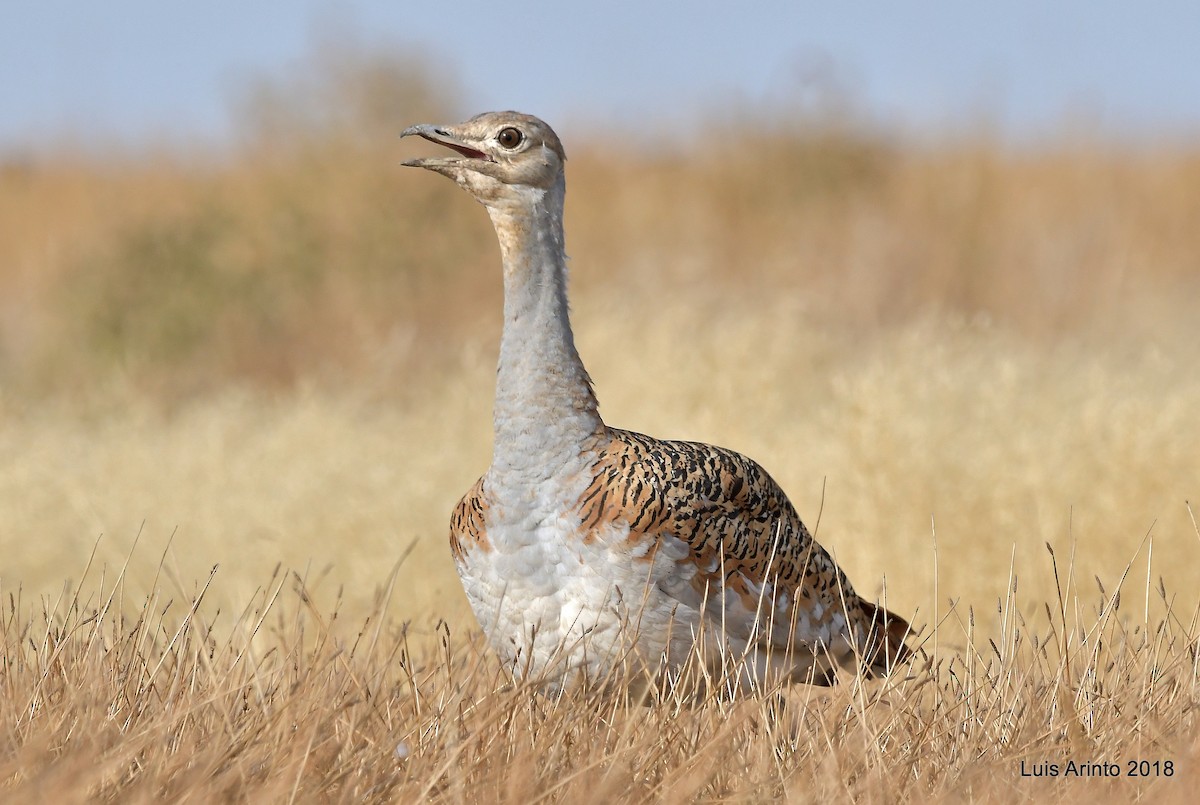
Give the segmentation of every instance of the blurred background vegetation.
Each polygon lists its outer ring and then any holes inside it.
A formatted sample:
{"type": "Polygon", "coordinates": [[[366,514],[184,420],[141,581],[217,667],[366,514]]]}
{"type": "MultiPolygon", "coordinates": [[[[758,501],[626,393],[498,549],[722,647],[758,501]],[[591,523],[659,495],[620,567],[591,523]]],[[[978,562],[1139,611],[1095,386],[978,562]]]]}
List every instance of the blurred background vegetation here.
{"type": "MultiPolygon", "coordinates": [[[[903,608],[928,607],[934,582],[930,519],[940,522],[942,597],[1003,586],[1014,551],[1040,556],[1044,540],[1090,539],[1088,574],[1118,575],[1155,521],[1172,582],[1196,590],[1195,538],[1184,501],[1200,497],[1200,393],[1195,356],[1200,353],[1200,144],[1137,145],[1093,140],[1080,131],[1016,147],[979,130],[933,142],[892,137],[856,116],[851,102],[768,117],[710,115],[664,144],[615,127],[569,143],[567,232],[579,340],[611,422],[668,436],[717,441],[756,456],[789,489],[869,594],[886,571],[903,608]]],[[[104,532],[108,559],[119,564],[143,521],[161,545],[177,527],[182,580],[224,559],[252,585],[276,562],[332,564],[340,581],[376,581],[414,543],[408,594],[415,608],[461,606],[444,544],[446,512],[487,463],[491,377],[501,309],[497,248],[486,215],[449,183],[398,166],[422,146],[395,139],[405,124],[463,119],[456,91],[401,54],[326,48],[286,78],[264,78],[237,98],[241,129],[234,145],[218,150],[167,144],[152,152],[84,149],[0,155],[0,487],[6,584],[55,585],[104,532]]]]}
{"type": "MultiPolygon", "coordinates": [[[[425,75],[416,59],[327,47],[296,75],[258,81],[237,100],[242,130],[232,150],[200,154],[167,147],[154,154],[61,153],[25,159],[9,154],[0,168],[0,293],[3,303],[0,380],[11,394],[78,393],[119,379],[169,399],[233,382],[274,386],[313,376],[338,377],[380,359],[404,362],[495,327],[499,288],[494,243],[485,218],[450,187],[401,170],[397,130],[410,121],[460,119],[454,90],[425,75]]],[[[646,282],[727,288],[743,294],[792,295],[821,326],[862,328],[894,324],[932,313],[991,321],[1028,335],[1057,337],[1095,328],[1150,335],[1175,314],[1187,318],[1200,287],[1200,149],[1187,146],[1149,151],[1071,137],[1039,146],[1005,147],[982,133],[936,144],[897,142],[855,119],[849,103],[823,116],[797,115],[738,124],[702,119],[672,147],[650,147],[618,128],[570,145],[569,238],[579,292],[646,282]]]]}

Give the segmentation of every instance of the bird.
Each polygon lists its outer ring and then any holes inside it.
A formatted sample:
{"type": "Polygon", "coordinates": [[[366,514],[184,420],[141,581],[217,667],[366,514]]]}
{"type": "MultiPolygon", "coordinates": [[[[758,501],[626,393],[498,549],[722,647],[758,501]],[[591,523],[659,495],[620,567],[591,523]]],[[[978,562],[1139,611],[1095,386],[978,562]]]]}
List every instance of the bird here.
{"type": "Polygon", "coordinates": [[[685,667],[749,690],[796,682],[831,686],[844,674],[884,675],[910,658],[908,621],[855,593],[847,577],[806,528],[783,490],[758,463],[733,450],[696,442],[664,440],[608,426],[600,416],[596,394],[576,347],[569,315],[563,218],[566,154],[558,135],[537,116],[507,111],[480,114],[458,124],[413,124],[401,136],[419,136],[455,153],[402,162],[449,178],[487,209],[499,243],[503,273],[503,316],[493,414],[493,454],[490,466],[452,511],[449,543],[464,591],[489,643],[516,678],[556,685],[640,675],[651,680],[678,678],[685,667]]]}

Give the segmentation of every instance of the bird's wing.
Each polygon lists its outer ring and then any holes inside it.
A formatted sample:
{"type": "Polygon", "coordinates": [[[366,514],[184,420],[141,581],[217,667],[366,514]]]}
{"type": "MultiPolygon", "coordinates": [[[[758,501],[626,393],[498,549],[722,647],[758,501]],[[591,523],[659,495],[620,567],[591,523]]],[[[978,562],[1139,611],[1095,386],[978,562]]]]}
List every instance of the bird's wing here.
{"type": "Polygon", "coordinates": [[[485,518],[488,504],[484,491],[484,477],[481,477],[456,505],[451,517],[449,538],[453,558],[460,564],[463,560],[466,552],[476,546],[485,549],[489,548],[485,518]]]}
{"type": "Polygon", "coordinates": [[[779,485],[754,461],[734,451],[699,443],[657,440],[638,433],[609,429],[607,442],[600,447],[594,468],[595,480],[580,499],[583,529],[587,531],[610,525],[627,526],[630,549],[640,555],[661,546],[677,557],[676,572],[657,581],[659,587],[676,599],[703,611],[720,625],[729,637],[771,648],[845,651],[849,646],[845,636],[860,648],[865,637],[863,604],[831,557],[811,536],[779,485]]]}

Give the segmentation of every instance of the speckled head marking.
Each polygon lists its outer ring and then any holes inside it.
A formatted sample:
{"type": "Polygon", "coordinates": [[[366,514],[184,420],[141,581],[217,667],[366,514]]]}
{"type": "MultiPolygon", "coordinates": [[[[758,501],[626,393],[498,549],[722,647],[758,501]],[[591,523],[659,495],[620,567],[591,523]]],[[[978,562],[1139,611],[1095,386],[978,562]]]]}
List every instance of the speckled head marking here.
{"type": "Polygon", "coordinates": [[[522,113],[505,111],[484,113],[457,124],[418,124],[403,130],[401,137],[415,135],[457,151],[457,156],[423,158],[406,161],[403,165],[428,169],[449,177],[487,206],[513,198],[516,188],[545,191],[553,187],[562,175],[566,158],[562,144],[553,130],[539,118],[522,113]]]}

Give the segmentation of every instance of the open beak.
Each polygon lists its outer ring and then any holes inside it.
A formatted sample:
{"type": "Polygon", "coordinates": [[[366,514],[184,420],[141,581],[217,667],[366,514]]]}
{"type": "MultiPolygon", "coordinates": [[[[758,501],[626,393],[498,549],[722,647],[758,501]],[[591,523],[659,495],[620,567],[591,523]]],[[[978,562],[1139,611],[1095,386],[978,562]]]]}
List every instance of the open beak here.
{"type": "Polygon", "coordinates": [[[430,141],[449,148],[458,153],[461,157],[446,157],[420,158],[405,161],[401,164],[405,166],[435,169],[463,163],[469,160],[476,160],[486,162],[496,162],[491,156],[462,141],[445,128],[434,124],[419,124],[410,127],[401,132],[400,137],[416,135],[430,141]]]}

